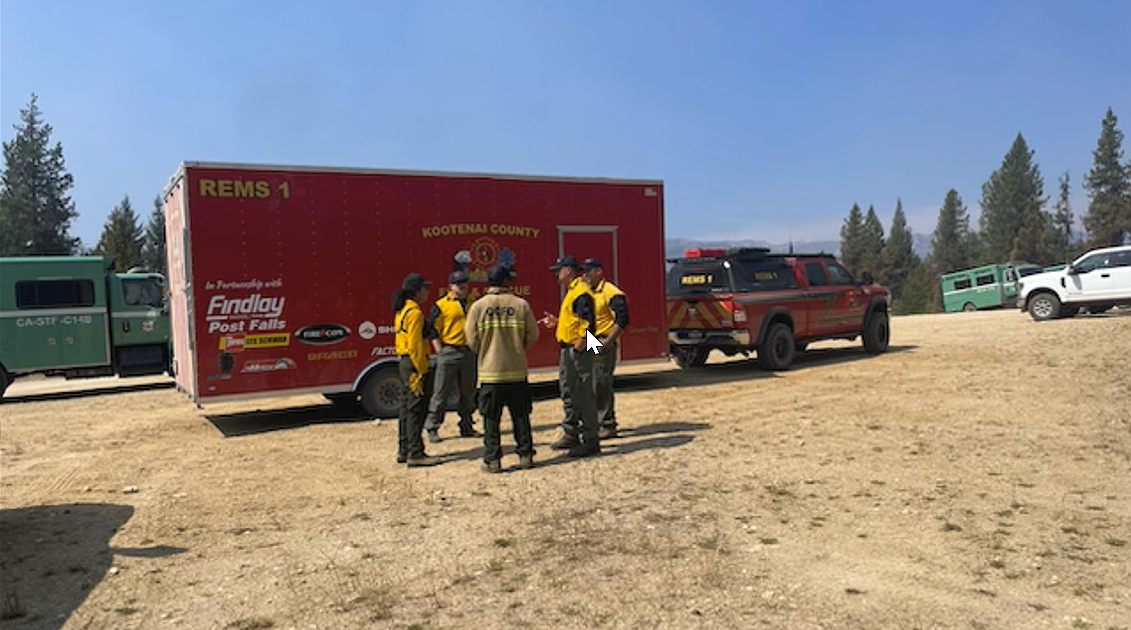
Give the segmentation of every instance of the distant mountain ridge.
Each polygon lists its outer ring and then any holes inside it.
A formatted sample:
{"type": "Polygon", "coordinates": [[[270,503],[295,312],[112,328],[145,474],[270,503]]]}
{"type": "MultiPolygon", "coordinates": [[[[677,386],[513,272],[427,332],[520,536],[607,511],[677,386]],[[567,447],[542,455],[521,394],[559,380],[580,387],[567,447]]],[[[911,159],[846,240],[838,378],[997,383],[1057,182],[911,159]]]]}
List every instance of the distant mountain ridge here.
{"type": "MultiPolygon", "coordinates": [[[[665,241],[665,254],[667,258],[682,256],[685,250],[705,247],[709,248],[716,247],[765,247],[776,253],[785,253],[790,251],[790,243],[771,243],[767,241],[749,239],[743,240],[710,240],[698,239],[670,238],[665,241]]],[[[840,250],[839,240],[828,240],[826,241],[795,241],[792,245],[792,251],[799,253],[830,253],[839,256],[840,250]]],[[[930,235],[913,234],[913,243],[916,253],[921,257],[925,257],[930,251],[930,235]]]]}

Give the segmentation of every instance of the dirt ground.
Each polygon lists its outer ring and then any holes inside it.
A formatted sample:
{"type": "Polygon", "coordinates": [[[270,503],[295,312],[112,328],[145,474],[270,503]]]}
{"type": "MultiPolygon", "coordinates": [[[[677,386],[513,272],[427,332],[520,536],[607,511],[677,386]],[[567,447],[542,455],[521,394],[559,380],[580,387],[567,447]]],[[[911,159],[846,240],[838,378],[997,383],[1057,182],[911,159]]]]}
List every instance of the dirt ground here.
{"type": "MultiPolygon", "coordinates": [[[[561,408],[544,386],[533,416],[540,468],[491,476],[479,472],[480,443],[451,438],[429,449],[448,458],[439,468],[409,470],[394,463],[396,423],[350,420],[317,396],[219,405],[199,411],[173,389],[153,389],[5,403],[0,411],[3,626],[5,630],[54,629],[623,628],[955,629],[1131,628],[1131,311],[1037,324],[1016,311],[895,318],[891,353],[869,357],[855,343],[818,343],[788,373],[763,373],[750,360],[715,360],[700,371],[624,369],[617,403],[624,436],[608,442],[601,458],[569,462],[549,450],[561,408]]],[[[35,394],[43,385],[16,383],[8,395],[35,394]]]]}

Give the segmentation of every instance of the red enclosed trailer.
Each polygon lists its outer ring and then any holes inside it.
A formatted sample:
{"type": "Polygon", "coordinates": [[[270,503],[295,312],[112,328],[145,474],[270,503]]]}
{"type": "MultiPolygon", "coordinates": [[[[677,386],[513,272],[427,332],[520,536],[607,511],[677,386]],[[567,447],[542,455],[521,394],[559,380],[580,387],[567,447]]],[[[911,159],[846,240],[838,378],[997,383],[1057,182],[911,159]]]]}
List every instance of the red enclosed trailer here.
{"type": "MultiPolygon", "coordinates": [[[[433,282],[432,300],[444,293],[448,273],[460,267],[470,274],[472,299],[486,290],[485,271],[496,262],[513,262],[518,274],[513,290],[530,302],[536,314],[557,312],[560,292],[549,266],[558,255],[601,258],[609,278],[629,295],[631,322],[619,346],[623,361],[666,356],[662,181],[186,162],[175,172],[165,191],[166,225],[174,363],[176,385],[198,404],[261,395],[322,393],[330,397],[360,395],[367,412],[379,416],[395,415],[400,390],[396,375],[391,295],[408,272],[419,272],[433,282]]],[[[556,365],[558,351],[551,333],[545,331],[527,355],[533,368],[556,365]]]]}

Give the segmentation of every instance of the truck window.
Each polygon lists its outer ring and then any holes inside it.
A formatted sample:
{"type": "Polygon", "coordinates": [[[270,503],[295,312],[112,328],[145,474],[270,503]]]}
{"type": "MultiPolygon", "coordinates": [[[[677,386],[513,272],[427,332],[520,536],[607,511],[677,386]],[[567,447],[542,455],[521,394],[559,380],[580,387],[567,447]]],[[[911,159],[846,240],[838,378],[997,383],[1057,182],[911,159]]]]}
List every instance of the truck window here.
{"type": "Polygon", "coordinates": [[[834,285],[851,285],[855,284],[852,275],[843,267],[836,263],[830,262],[826,265],[834,285]]]}
{"type": "Polygon", "coordinates": [[[975,282],[977,286],[984,286],[996,283],[993,274],[983,274],[975,277],[975,282]]]}
{"type": "Polygon", "coordinates": [[[821,263],[806,263],[804,266],[806,275],[808,282],[811,286],[827,286],[829,282],[821,263]]]}
{"type": "Polygon", "coordinates": [[[1109,259],[1109,254],[1105,253],[1088,256],[1075,266],[1080,272],[1086,272],[1101,268],[1105,268],[1108,267],[1109,259]]]}
{"type": "Polygon", "coordinates": [[[1131,266],[1131,250],[1126,250],[1128,251],[1117,252],[1112,258],[1110,266],[1114,267],[1131,266]]]}
{"type": "Polygon", "coordinates": [[[95,305],[93,280],[85,279],[78,280],[52,280],[18,281],[16,285],[17,308],[22,309],[53,308],[88,307],[95,305]]]}
{"type": "Polygon", "coordinates": [[[730,270],[724,267],[722,261],[716,260],[708,261],[681,261],[676,263],[668,273],[667,280],[667,294],[672,295],[691,295],[699,293],[722,292],[731,292],[730,270]]]}
{"type": "Polygon", "coordinates": [[[1014,270],[1009,269],[1005,271],[1004,281],[1008,282],[1012,282],[1016,280],[1014,270]]]}
{"type": "Polygon", "coordinates": [[[971,288],[972,284],[971,280],[968,278],[962,278],[954,280],[954,290],[963,290],[971,288]]]}
{"type": "Polygon", "coordinates": [[[753,292],[772,291],[797,288],[797,282],[792,266],[780,258],[768,258],[743,259],[739,258],[732,260],[732,271],[736,285],[736,290],[742,292],[753,292]]]}
{"type": "Polygon", "coordinates": [[[146,278],[142,279],[122,279],[123,298],[126,305],[135,305],[158,307],[163,306],[161,287],[152,279],[146,278]]]}

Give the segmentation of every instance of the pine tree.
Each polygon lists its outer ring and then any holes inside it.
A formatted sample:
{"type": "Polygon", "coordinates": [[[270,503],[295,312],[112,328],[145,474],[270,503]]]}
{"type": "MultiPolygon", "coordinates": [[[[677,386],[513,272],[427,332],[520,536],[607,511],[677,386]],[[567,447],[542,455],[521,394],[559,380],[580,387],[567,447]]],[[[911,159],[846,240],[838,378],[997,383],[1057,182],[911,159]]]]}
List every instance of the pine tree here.
{"type": "Polygon", "coordinates": [[[143,264],[148,271],[164,274],[166,273],[166,243],[164,210],[161,198],[159,196],[154,199],[154,209],[150,217],[145,231],[142,255],[143,264]]]}
{"type": "Polygon", "coordinates": [[[124,272],[142,263],[142,229],[138,224],[137,218],[127,195],[122,201],[109,215],[105,224],[98,244],[94,252],[99,255],[106,255],[114,257],[115,269],[120,272],[124,272]]]}
{"type": "Polygon", "coordinates": [[[1102,123],[1101,133],[1093,154],[1093,167],[1086,177],[1084,185],[1089,190],[1090,204],[1083,218],[1084,225],[1089,234],[1091,243],[1095,247],[1122,243],[1126,233],[1131,235],[1131,162],[1126,168],[1121,164],[1123,134],[1117,127],[1117,118],[1109,107],[1102,123]]]}
{"type": "Polygon", "coordinates": [[[956,190],[949,189],[939,212],[936,228],[932,237],[931,254],[935,269],[940,273],[948,273],[968,268],[973,265],[973,237],[970,232],[968,212],[956,190]]]}
{"type": "Polygon", "coordinates": [[[893,314],[910,314],[934,312],[931,308],[932,286],[937,285],[926,263],[917,260],[906,281],[902,298],[893,302],[893,314]]]}
{"type": "Polygon", "coordinates": [[[1051,232],[1050,217],[1038,209],[1028,208],[1024,214],[1009,255],[1009,260],[1030,262],[1043,265],[1049,264],[1055,257],[1053,244],[1050,239],[1051,232]]]}
{"type": "Polygon", "coordinates": [[[16,135],[10,142],[3,143],[3,170],[0,174],[0,256],[53,255],[70,255],[79,247],[79,239],[69,236],[70,223],[78,214],[67,192],[73,185],[73,178],[66,170],[61,142],[51,145],[52,127],[42,120],[36,97],[33,93],[28,106],[20,111],[21,125],[15,125],[16,135]]]}
{"type": "Polygon", "coordinates": [[[858,205],[854,203],[841,229],[840,261],[851,273],[859,273],[863,259],[862,239],[863,235],[863,219],[861,211],[858,205]]]}
{"type": "Polygon", "coordinates": [[[1054,208],[1051,230],[1052,234],[1052,249],[1056,262],[1069,262],[1072,258],[1071,248],[1073,240],[1072,230],[1074,219],[1070,203],[1070,177],[1067,171],[1059,177],[1059,196],[1054,208]]]}
{"type": "Polygon", "coordinates": [[[882,251],[880,269],[882,273],[880,277],[881,283],[888,287],[894,300],[903,298],[904,286],[913,270],[920,262],[919,257],[914,250],[913,235],[911,229],[907,227],[906,217],[902,207],[901,200],[897,199],[897,205],[894,213],[890,233],[882,251]]]}
{"type": "Polygon", "coordinates": [[[870,206],[864,220],[862,233],[863,253],[861,268],[852,272],[859,277],[864,271],[870,271],[877,277],[883,277],[885,273],[883,267],[882,251],[885,243],[882,225],[872,206],[870,206]]]}
{"type": "Polygon", "coordinates": [[[1005,262],[1012,252],[1025,213],[1030,210],[1040,211],[1045,201],[1043,197],[1043,181],[1038,167],[1033,161],[1034,152],[1029,149],[1022,135],[1018,133],[1000,168],[994,172],[984,185],[981,203],[980,232],[981,249],[979,260],[985,264],[1005,262]]]}

